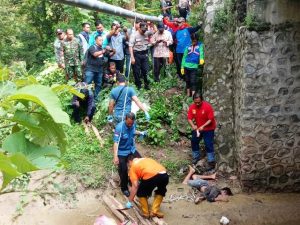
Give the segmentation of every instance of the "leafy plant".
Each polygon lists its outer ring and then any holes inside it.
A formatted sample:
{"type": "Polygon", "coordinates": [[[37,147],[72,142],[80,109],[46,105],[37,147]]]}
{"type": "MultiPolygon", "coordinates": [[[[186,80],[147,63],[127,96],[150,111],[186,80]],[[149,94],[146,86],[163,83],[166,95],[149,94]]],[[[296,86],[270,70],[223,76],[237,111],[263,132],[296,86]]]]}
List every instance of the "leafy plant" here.
{"type": "Polygon", "coordinates": [[[216,10],[213,23],[213,31],[217,33],[229,30],[231,30],[233,26],[234,20],[234,1],[232,0],[225,0],[224,5],[224,6],[216,10]]]}
{"type": "Polygon", "coordinates": [[[10,181],[24,173],[43,168],[52,168],[57,166],[59,162],[60,152],[65,150],[67,142],[65,134],[63,129],[63,125],[70,125],[69,117],[61,108],[59,100],[54,91],[49,87],[38,84],[37,80],[32,76],[16,79],[10,79],[13,77],[5,67],[0,70],[0,94],[1,98],[0,103],[0,117],[2,121],[2,128],[11,128],[10,132],[4,139],[2,143],[2,149],[0,152],[0,169],[3,174],[3,180],[2,189],[5,188],[10,181]]]}

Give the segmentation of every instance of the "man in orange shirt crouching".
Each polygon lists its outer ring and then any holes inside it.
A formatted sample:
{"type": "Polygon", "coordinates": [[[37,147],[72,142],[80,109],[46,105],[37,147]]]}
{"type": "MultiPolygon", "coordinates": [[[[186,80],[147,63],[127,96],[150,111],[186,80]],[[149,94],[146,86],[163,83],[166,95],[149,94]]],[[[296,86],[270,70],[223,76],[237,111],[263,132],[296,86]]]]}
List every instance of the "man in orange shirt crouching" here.
{"type": "Polygon", "coordinates": [[[144,217],[149,218],[149,216],[154,217],[163,218],[164,214],[160,212],[160,206],[163,199],[167,191],[166,187],[169,181],[169,176],[166,171],[165,167],[160,164],[154,160],[150,158],[135,158],[132,154],[128,158],[129,175],[132,185],[132,186],[126,207],[131,209],[135,195],[137,195],[139,199],[141,206],[142,213],[144,217]],[[150,197],[153,191],[156,187],[154,199],[152,206],[151,212],[149,212],[148,201],[148,197],[150,197]]]}

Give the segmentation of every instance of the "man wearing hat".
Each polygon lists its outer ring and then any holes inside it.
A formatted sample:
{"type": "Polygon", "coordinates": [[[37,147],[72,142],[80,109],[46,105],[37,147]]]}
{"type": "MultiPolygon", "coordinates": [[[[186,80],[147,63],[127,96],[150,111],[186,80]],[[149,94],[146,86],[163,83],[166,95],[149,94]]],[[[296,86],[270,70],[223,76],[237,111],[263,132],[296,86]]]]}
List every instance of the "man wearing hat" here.
{"type": "Polygon", "coordinates": [[[67,81],[73,77],[76,82],[78,81],[78,77],[80,80],[82,76],[81,70],[81,66],[83,65],[83,59],[84,57],[83,50],[82,46],[77,38],[74,37],[74,33],[72,29],[67,29],[66,32],[66,38],[62,43],[60,50],[60,62],[59,62],[65,70],[66,75],[66,79],[67,81]]]}
{"type": "Polygon", "coordinates": [[[85,111],[84,116],[85,114],[84,120],[82,120],[86,123],[90,123],[92,120],[93,116],[95,112],[95,104],[93,94],[91,90],[89,89],[87,84],[83,82],[78,82],[75,87],[77,88],[79,92],[83,94],[84,96],[83,98],[77,97],[79,96],[74,95],[72,101],[72,106],[73,110],[72,117],[74,118],[75,122],[79,123],[81,122],[80,113],[81,111],[85,111]]]}
{"type": "MultiPolygon", "coordinates": [[[[198,25],[194,27],[186,27],[185,24],[185,19],[182,17],[181,16],[178,20],[178,24],[179,28],[177,31],[175,36],[176,36],[177,43],[176,50],[177,66],[179,66],[179,70],[181,69],[181,65],[184,52],[186,48],[190,46],[192,42],[191,39],[191,34],[196,33],[201,27],[201,25],[198,25]]],[[[181,73],[181,70],[179,73],[179,77],[182,79],[184,79],[184,74],[181,73]]]]}
{"type": "Polygon", "coordinates": [[[59,29],[56,30],[57,39],[56,37],[54,44],[55,58],[57,63],[60,68],[62,68],[62,66],[60,58],[60,51],[62,43],[65,37],[65,34],[63,30],[59,28],[59,29]]]}
{"type": "Polygon", "coordinates": [[[166,30],[165,31],[164,25],[161,21],[157,26],[158,30],[153,36],[152,41],[152,43],[154,47],[154,51],[153,55],[154,59],[154,78],[156,82],[157,82],[161,81],[159,77],[161,68],[166,64],[166,61],[169,56],[169,47],[173,42],[172,36],[170,32],[166,30]]]}
{"type": "Polygon", "coordinates": [[[129,49],[131,57],[131,63],[133,66],[133,72],[135,83],[135,84],[139,90],[140,89],[142,85],[141,78],[145,79],[144,80],[144,87],[145,89],[149,89],[149,83],[147,75],[149,66],[148,51],[148,47],[150,43],[149,37],[147,31],[147,23],[141,21],[138,31],[133,34],[130,36],[129,45],[129,49]]]}

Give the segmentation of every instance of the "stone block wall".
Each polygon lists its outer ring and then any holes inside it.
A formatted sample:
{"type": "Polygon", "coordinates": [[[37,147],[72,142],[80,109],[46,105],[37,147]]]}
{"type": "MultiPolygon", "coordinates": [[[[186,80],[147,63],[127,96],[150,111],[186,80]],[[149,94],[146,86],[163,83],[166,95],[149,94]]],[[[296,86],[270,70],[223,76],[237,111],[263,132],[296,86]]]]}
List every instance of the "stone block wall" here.
{"type": "Polygon", "coordinates": [[[231,172],[236,169],[236,157],[234,152],[235,146],[234,140],[233,109],[232,82],[233,82],[232,69],[232,50],[230,45],[230,41],[226,35],[220,36],[211,33],[212,29],[212,19],[216,9],[220,7],[223,3],[223,1],[217,0],[206,0],[205,23],[205,36],[204,40],[205,52],[205,59],[206,63],[204,67],[203,84],[203,93],[204,99],[212,105],[214,109],[217,122],[217,128],[215,134],[215,149],[219,170],[227,172],[231,172]]]}
{"type": "Polygon", "coordinates": [[[237,30],[234,51],[234,85],[235,139],[238,165],[241,183],[244,190],[263,191],[267,190],[288,191],[300,191],[300,27],[298,23],[288,27],[272,27],[270,31],[266,31],[258,33],[254,31],[249,31],[242,27],[237,30]]]}

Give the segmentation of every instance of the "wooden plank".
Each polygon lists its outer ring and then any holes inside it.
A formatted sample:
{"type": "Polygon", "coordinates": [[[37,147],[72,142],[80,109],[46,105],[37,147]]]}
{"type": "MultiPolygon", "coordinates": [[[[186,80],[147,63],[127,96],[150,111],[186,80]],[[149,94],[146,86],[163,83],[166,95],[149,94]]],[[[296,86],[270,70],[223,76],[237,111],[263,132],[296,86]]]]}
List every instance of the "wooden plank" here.
{"type": "Polygon", "coordinates": [[[85,132],[88,136],[90,132],[90,130],[88,124],[87,124],[84,122],[82,122],[83,126],[84,126],[85,132]]]}
{"type": "MultiPolygon", "coordinates": [[[[118,208],[116,209],[121,209],[125,207],[117,200],[117,199],[110,195],[108,195],[108,197],[113,204],[118,208]]],[[[136,223],[137,224],[136,220],[130,215],[128,210],[122,210],[122,211],[132,223],[136,223]]]]}
{"type": "Polygon", "coordinates": [[[149,220],[142,217],[140,213],[135,206],[134,208],[133,206],[133,210],[137,218],[140,222],[142,225],[152,225],[152,224],[149,220]]]}
{"type": "Polygon", "coordinates": [[[100,147],[103,147],[104,142],[99,133],[98,129],[92,124],[91,123],[91,127],[94,133],[100,144],[100,147]]]}
{"type": "Polygon", "coordinates": [[[103,194],[103,198],[102,196],[104,202],[112,212],[118,219],[121,222],[125,221],[125,217],[117,210],[116,210],[117,208],[110,198],[108,196],[104,195],[103,194]]]}
{"type": "MultiPolygon", "coordinates": [[[[168,225],[163,219],[155,217],[153,217],[151,218],[156,225],[168,225]]],[[[140,207],[140,204],[138,200],[137,199],[136,197],[134,200],[134,201],[137,206],[140,207]]]]}

